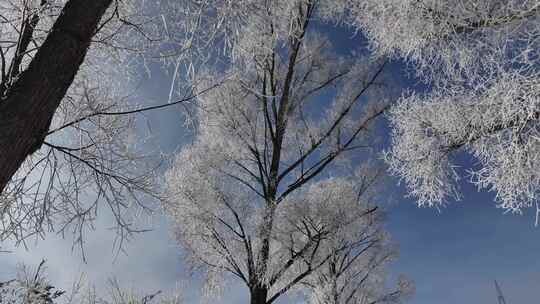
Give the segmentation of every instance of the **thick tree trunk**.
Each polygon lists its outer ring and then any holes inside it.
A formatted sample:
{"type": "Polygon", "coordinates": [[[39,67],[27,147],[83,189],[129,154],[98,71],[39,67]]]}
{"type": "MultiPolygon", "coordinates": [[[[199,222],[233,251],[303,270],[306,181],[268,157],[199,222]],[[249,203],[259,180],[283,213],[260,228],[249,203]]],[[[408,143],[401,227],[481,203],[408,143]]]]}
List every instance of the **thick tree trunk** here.
{"type": "Polygon", "coordinates": [[[250,304],[266,304],[268,293],[268,289],[264,286],[257,285],[259,286],[252,287],[250,291],[250,304]]]}
{"type": "Polygon", "coordinates": [[[6,96],[0,101],[0,193],[4,190],[7,184],[28,156],[36,151],[41,145],[49,128],[53,116],[61,101],[65,95],[86,55],[92,38],[103,15],[113,0],[69,0],[65,5],[61,14],[55,23],[50,33],[26,70],[21,73],[19,78],[7,92],[6,96]]]}

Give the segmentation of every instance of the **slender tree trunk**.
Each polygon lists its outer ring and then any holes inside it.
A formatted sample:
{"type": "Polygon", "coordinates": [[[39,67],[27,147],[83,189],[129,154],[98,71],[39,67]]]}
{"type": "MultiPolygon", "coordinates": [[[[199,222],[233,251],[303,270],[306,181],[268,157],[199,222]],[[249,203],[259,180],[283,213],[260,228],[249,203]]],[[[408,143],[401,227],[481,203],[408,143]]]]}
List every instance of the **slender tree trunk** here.
{"type": "Polygon", "coordinates": [[[68,0],[50,33],[26,70],[21,73],[19,78],[9,89],[0,102],[0,193],[4,190],[7,184],[28,156],[37,151],[43,142],[55,112],[66,93],[85,58],[93,36],[102,17],[113,0],[68,0]]]}
{"type": "Polygon", "coordinates": [[[270,202],[266,208],[263,220],[262,227],[261,235],[262,243],[259,253],[258,266],[259,266],[257,271],[258,275],[265,276],[267,270],[270,251],[270,240],[272,235],[274,219],[276,207],[274,203],[270,202]]]}
{"type": "Polygon", "coordinates": [[[268,293],[268,289],[264,286],[259,285],[252,287],[250,290],[250,304],[266,304],[268,293]]]}

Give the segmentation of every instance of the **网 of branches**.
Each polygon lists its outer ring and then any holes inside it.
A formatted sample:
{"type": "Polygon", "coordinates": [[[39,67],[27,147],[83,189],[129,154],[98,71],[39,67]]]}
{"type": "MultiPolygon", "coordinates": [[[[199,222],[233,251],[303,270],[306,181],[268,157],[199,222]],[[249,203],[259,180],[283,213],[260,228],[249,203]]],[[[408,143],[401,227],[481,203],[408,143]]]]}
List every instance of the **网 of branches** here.
{"type": "Polygon", "coordinates": [[[46,231],[75,232],[75,241],[82,245],[84,233],[98,216],[98,206],[106,205],[115,220],[120,239],[139,229],[134,226],[132,215],[142,210],[148,211],[152,201],[160,197],[154,173],[160,164],[159,157],[147,157],[149,153],[159,154],[159,151],[147,151],[142,148],[144,140],[137,132],[139,113],[170,107],[187,102],[211,89],[214,85],[195,91],[192,87],[179,85],[183,70],[173,79],[168,100],[160,104],[141,102],[135,94],[137,85],[148,80],[150,65],[160,71],[180,70],[186,38],[174,35],[181,12],[175,10],[173,2],[97,0],[99,1],[21,0],[1,3],[0,11],[0,240],[11,239],[22,241],[31,236],[42,236],[46,231]]]}

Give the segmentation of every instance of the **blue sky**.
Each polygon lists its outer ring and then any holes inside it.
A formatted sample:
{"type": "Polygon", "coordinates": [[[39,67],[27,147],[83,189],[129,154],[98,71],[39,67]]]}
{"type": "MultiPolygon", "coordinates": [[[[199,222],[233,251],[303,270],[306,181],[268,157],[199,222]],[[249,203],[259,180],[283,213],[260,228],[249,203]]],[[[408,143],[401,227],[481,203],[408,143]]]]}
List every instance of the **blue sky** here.
{"type": "MultiPolygon", "coordinates": [[[[471,185],[464,183],[462,187],[464,198],[461,202],[453,202],[439,212],[435,209],[417,208],[412,200],[404,197],[404,189],[397,185],[397,180],[391,179],[387,191],[388,229],[400,248],[400,258],[389,267],[390,276],[394,277],[401,272],[415,281],[417,293],[408,303],[415,304],[496,303],[496,296],[493,280],[498,279],[509,303],[530,303],[537,300],[537,287],[540,283],[540,228],[534,228],[534,214],[530,210],[522,216],[506,214],[496,207],[491,193],[478,193],[471,185]]],[[[200,282],[196,276],[189,278],[186,266],[182,263],[181,251],[171,239],[166,222],[160,215],[148,220],[153,222],[154,231],[139,235],[127,246],[127,255],[122,254],[115,258],[112,248],[112,237],[106,228],[111,222],[109,217],[100,218],[97,230],[90,235],[86,245],[88,262],[84,264],[77,250],[71,251],[71,240],[51,235],[35,244],[29,243],[29,251],[19,247],[11,254],[0,254],[0,281],[9,278],[19,261],[36,266],[42,258],[47,259],[50,278],[61,288],[69,288],[71,281],[83,272],[87,275],[88,281],[100,288],[106,285],[106,279],[115,275],[124,286],[148,292],[160,289],[171,292],[178,286],[184,286],[188,303],[197,301],[200,282]]],[[[154,144],[169,154],[179,148],[189,137],[185,130],[180,109],[146,113],[154,137],[154,144]]],[[[145,87],[145,95],[151,96],[156,104],[168,99],[168,82],[161,78],[154,78],[145,87]]],[[[363,43],[362,37],[349,38],[353,34],[326,28],[337,48],[347,50],[363,43]]],[[[220,303],[239,303],[246,298],[246,289],[234,283],[226,292],[220,303]]],[[[404,78],[404,65],[396,61],[388,72],[405,87],[411,86],[413,82],[404,78]]],[[[4,243],[2,249],[14,249],[10,243],[4,243]]],[[[465,158],[464,165],[472,160],[465,158]]]]}
{"type": "Polygon", "coordinates": [[[509,303],[530,303],[536,300],[536,287],[540,282],[540,261],[537,256],[540,248],[539,236],[540,230],[534,227],[534,213],[529,212],[522,216],[512,215],[503,215],[501,209],[495,208],[492,195],[485,193],[478,193],[471,187],[463,187],[465,197],[461,202],[453,203],[439,213],[434,209],[418,208],[409,200],[401,199],[389,213],[388,227],[395,240],[400,244],[400,257],[392,267],[392,271],[408,274],[416,282],[417,292],[411,303],[425,304],[430,303],[444,304],[457,303],[496,303],[496,295],[493,280],[497,279],[500,283],[509,303]]]}

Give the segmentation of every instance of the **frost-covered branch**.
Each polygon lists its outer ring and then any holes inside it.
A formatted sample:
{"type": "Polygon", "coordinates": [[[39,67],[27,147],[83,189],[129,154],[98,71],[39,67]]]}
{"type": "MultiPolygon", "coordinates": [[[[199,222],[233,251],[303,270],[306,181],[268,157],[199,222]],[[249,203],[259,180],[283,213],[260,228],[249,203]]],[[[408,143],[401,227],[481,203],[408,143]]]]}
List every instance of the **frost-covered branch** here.
{"type": "Polygon", "coordinates": [[[328,17],[345,16],[349,23],[365,33],[377,52],[407,61],[419,77],[428,84],[425,93],[406,92],[398,104],[390,110],[389,118],[392,126],[392,142],[386,157],[391,172],[404,181],[410,195],[418,199],[419,205],[438,206],[461,196],[458,185],[461,178],[452,157],[456,150],[470,154],[478,164],[468,170],[468,178],[479,188],[495,192],[498,206],[508,211],[520,213],[523,208],[534,207],[538,202],[538,130],[540,87],[540,44],[540,7],[537,1],[473,1],[417,0],[389,1],[366,1],[355,6],[340,6],[327,12],[328,17]]]}

